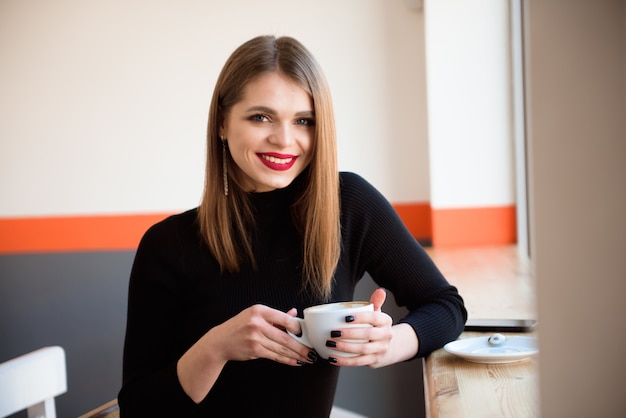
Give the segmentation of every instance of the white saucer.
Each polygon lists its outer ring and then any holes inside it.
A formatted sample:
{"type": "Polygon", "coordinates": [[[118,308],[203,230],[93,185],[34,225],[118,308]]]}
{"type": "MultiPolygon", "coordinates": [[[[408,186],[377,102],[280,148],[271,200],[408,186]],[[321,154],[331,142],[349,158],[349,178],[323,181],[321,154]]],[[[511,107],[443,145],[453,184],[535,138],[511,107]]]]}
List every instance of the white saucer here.
{"type": "Polygon", "coordinates": [[[499,346],[495,347],[488,343],[488,336],[483,337],[470,338],[453,341],[444,346],[445,351],[471,362],[478,363],[497,364],[518,362],[526,359],[538,353],[537,343],[536,339],[532,337],[516,336],[507,336],[505,343],[499,346]]]}

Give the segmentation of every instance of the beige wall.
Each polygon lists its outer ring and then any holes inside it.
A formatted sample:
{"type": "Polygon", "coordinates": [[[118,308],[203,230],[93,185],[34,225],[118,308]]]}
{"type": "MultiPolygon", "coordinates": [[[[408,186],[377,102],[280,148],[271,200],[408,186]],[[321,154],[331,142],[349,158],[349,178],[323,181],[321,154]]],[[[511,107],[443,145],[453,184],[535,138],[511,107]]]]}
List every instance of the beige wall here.
{"type": "Polygon", "coordinates": [[[331,0],[307,1],[273,0],[266,2],[244,0],[222,1],[113,0],[109,1],[55,0],[5,0],[0,2],[0,117],[0,217],[179,211],[198,204],[203,184],[205,130],[208,105],[217,74],[229,54],[243,41],[260,34],[292,35],[300,39],[317,56],[328,77],[334,96],[338,123],[340,168],[361,173],[395,202],[429,202],[429,185],[423,26],[423,13],[403,0],[331,0]]]}
{"type": "Polygon", "coordinates": [[[528,101],[528,130],[530,142],[531,230],[532,252],[536,275],[539,314],[541,410],[544,417],[624,417],[624,391],[626,332],[626,274],[624,264],[626,251],[626,0],[528,0],[526,6],[528,101]]]}
{"type": "Polygon", "coordinates": [[[4,0],[0,2],[0,116],[0,217],[112,214],[178,211],[197,205],[202,191],[206,116],[211,93],[218,72],[230,52],[242,42],[257,34],[293,35],[305,43],[319,59],[329,79],[334,98],[338,124],[340,169],[361,173],[395,203],[430,202],[434,187],[443,195],[436,207],[468,207],[513,204],[507,86],[506,3],[482,0],[469,7],[459,0],[439,0],[422,8],[407,0],[223,1],[112,0],[104,2],[73,0],[4,0]],[[433,94],[427,95],[426,44],[430,55],[444,57],[430,72],[433,94]],[[434,130],[444,134],[429,134],[427,102],[442,104],[436,108],[434,130]],[[439,91],[435,88],[461,79],[468,88],[439,91]],[[430,39],[425,40],[425,16],[429,7],[433,10],[430,39]],[[437,150],[429,156],[429,135],[437,150]],[[483,29],[475,35],[475,21],[483,29]]]}

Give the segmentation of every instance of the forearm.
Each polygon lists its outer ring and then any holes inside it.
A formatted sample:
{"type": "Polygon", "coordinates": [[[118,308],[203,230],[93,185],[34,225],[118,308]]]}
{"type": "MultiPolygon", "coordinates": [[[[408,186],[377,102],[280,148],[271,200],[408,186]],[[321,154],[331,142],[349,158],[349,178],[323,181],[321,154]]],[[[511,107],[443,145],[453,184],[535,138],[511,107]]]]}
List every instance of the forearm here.
{"type": "Polygon", "coordinates": [[[221,358],[216,350],[213,350],[210,345],[210,336],[211,332],[209,331],[180,358],[177,364],[177,372],[180,384],[187,395],[196,403],[200,403],[206,396],[213,387],[227,361],[221,358]]]}
{"type": "Polygon", "coordinates": [[[411,359],[417,354],[419,347],[419,340],[413,328],[409,324],[403,323],[392,326],[392,333],[393,335],[388,349],[385,355],[376,363],[369,365],[373,368],[377,368],[387,366],[411,359]]]}
{"type": "Polygon", "coordinates": [[[392,326],[393,337],[391,341],[390,348],[392,364],[408,360],[412,358],[417,354],[419,347],[419,340],[413,328],[408,324],[404,323],[400,323],[392,326]]]}

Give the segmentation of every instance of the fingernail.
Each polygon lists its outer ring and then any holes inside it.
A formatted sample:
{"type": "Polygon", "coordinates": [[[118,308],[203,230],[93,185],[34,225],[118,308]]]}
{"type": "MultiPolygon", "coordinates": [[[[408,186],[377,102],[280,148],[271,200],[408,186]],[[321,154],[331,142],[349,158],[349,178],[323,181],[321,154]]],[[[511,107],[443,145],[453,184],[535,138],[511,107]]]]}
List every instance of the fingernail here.
{"type": "Polygon", "coordinates": [[[329,363],[337,363],[337,358],[333,357],[329,357],[328,360],[329,363]]]}
{"type": "Polygon", "coordinates": [[[335,341],[333,341],[327,340],[325,345],[328,347],[334,348],[337,345],[335,341]]]}
{"type": "Polygon", "coordinates": [[[331,334],[331,338],[338,338],[342,336],[342,332],[340,331],[331,331],[330,336],[331,334]]]}
{"type": "Polygon", "coordinates": [[[302,360],[297,360],[297,364],[301,366],[305,365],[305,362],[301,361],[302,360]]]}
{"type": "Polygon", "coordinates": [[[350,315],[349,315],[345,317],[345,321],[348,322],[353,322],[355,320],[354,316],[350,315]]]}
{"type": "Polygon", "coordinates": [[[297,337],[302,337],[303,334],[302,329],[301,329],[299,333],[295,334],[297,337]]]}
{"type": "Polygon", "coordinates": [[[309,352],[307,356],[311,361],[316,362],[318,360],[318,356],[315,352],[311,351],[312,352],[309,352]]]}

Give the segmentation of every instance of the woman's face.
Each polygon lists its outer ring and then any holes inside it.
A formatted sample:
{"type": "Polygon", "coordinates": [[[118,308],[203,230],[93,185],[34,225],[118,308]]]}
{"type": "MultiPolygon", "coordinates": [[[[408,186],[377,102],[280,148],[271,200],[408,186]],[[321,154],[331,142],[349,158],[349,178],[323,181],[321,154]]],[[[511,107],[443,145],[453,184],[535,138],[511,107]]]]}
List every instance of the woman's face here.
{"type": "Polygon", "coordinates": [[[245,86],[242,99],[234,105],[226,115],[219,135],[227,140],[231,156],[244,175],[244,186],[246,191],[265,192],[288,186],[310,163],[315,130],[315,119],[312,97],[297,84],[273,71],[254,79],[245,86]]]}

